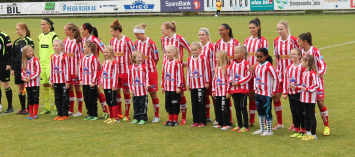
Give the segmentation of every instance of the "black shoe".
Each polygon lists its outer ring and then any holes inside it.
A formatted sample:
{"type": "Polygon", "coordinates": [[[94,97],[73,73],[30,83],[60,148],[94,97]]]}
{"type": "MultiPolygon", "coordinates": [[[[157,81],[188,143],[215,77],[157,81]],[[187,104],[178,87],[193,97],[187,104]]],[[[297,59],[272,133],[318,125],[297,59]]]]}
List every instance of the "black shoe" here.
{"type": "Polygon", "coordinates": [[[24,110],[22,114],[25,115],[29,114],[31,112],[29,111],[31,110],[28,109],[24,110]]]}
{"type": "Polygon", "coordinates": [[[210,118],[206,118],[206,122],[211,122],[211,119],[210,118]]]}
{"type": "Polygon", "coordinates": [[[23,114],[23,111],[25,111],[21,109],[15,114],[23,114]]]}
{"type": "Polygon", "coordinates": [[[178,123],[176,122],[171,122],[171,125],[169,126],[173,127],[178,125],[178,123]]]}
{"type": "Polygon", "coordinates": [[[7,111],[3,112],[6,113],[10,113],[14,112],[13,108],[11,107],[12,108],[8,108],[7,111]]]}
{"type": "Polygon", "coordinates": [[[171,123],[171,121],[167,121],[164,125],[165,126],[171,126],[172,121],[171,123]]]}

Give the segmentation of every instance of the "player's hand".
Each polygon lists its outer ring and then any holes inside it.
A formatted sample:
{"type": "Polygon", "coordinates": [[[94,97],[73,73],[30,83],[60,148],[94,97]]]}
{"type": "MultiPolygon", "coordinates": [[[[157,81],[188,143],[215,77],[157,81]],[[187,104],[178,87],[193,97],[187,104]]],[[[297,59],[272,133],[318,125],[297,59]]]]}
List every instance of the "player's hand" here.
{"type": "Polygon", "coordinates": [[[228,94],[227,92],[226,97],[228,100],[231,96],[231,94],[229,93],[228,94]]]}
{"type": "Polygon", "coordinates": [[[163,87],[161,90],[162,93],[165,93],[165,91],[163,87]]]}
{"type": "Polygon", "coordinates": [[[30,77],[28,77],[26,78],[27,82],[30,82],[31,78],[30,80],[30,77]]]}
{"type": "Polygon", "coordinates": [[[94,83],[90,83],[90,87],[95,87],[95,84],[94,83]]]}
{"type": "Polygon", "coordinates": [[[131,93],[134,97],[134,91],[131,91],[131,93]]]}
{"type": "Polygon", "coordinates": [[[177,88],[176,92],[178,95],[181,91],[181,89],[179,88],[177,88]]]}
{"type": "Polygon", "coordinates": [[[238,83],[237,82],[233,82],[232,85],[233,86],[237,87],[238,85],[238,83]]]}
{"type": "Polygon", "coordinates": [[[248,69],[249,72],[254,72],[255,65],[251,65],[248,69]]]}
{"type": "Polygon", "coordinates": [[[11,70],[11,66],[9,65],[7,65],[6,68],[6,70],[11,70]]]}
{"type": "Polygon", "coordinates": [[[209,83],[206,83],[206,87],[205,85],[206,89],[209,89],[209,83]]]}
{"type": "Polygon", "coordinates": [[[319,72],[317,72],[318,77],[321,77],[319,72]]]}
{"type": "Polygon", "coordinates": [[[272,94],[272,99],[275,99],[276,98],[276,94],[272,94]]]}
{"type": "Polygon", "coordinates": [[[187,63],[185,61],[183,64],[183,67],[187,67],[187,63]]]}
{"type": "Polygon", "coordinates": [[[188,87],[188,90],[191,91],[191,89],[192,88],[188,87]]]}
{"type": "Polygon", "coordinates": [[[287,95],[283,95],[283,98],[286,99],[287,99],[287,95]]]}
{"type": "Polygon", "coordinates": [[[296,89],[296,86],[291,84],[289,84],[289,87],[293,89],[296,89]]]}
{"type": "Polygon", "coordinates": [[[66,83],[66,89],[69,89],[70,88],[70,84],[68,83],[66,83]]]}
{"type": "Polygon", "coordinates": [[[150,85],[146,86],[146,89],[148,89],[152,87],[153,86],[150,85]]]}
{"type": "Polygon", "coordinates": [[[306,91],[306,88],[302,86],[301,85],[301,89],[305,91],[306,91]]]}
{"type": "Polygon", "coordinates": [[[83,85],[81,80],[79,84],[81,85],[79,86],[83,86],[83,85]]]}
{"type": "Polygon", "coordinates": [[[112,90],[115,91],[118,89],[116,87],[112,87],[112,90]]]}
{"type": "Polygon", "coordinates": [[[215,98],[215,94],[216,96],[215,92],[212,92],[212,97],[215,98]]]}
{"type": "Polygon", "coordinates": [[[12,70],[11,73],[12,76],[14,76],[14,70],[12,70]]]}
{"type": "Polygon", "coordinates": [[[53,88],[54,90],[54,84],[52,83],[50,85],[52,90],[53,88]]]}

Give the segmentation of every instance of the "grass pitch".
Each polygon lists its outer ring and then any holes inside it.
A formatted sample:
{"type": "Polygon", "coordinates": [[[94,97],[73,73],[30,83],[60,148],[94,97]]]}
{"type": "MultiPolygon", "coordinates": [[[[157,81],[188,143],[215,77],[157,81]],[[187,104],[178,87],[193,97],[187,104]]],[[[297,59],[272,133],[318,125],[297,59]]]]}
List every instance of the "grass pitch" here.
{"type": "MultiPolygon", "coordinates": [[[[52,115],[40,115],[38,120],[26,120],[25,116],[13,114],[0,114],[0,156],[112,156],[116,155],[127,156],[260,156],[353,156],[355,142],[354,138],[355,128],[353,124],[354,120],[353,112],[355,103],[353,98],[354,92],[354,56],[355,43],[333,47],[329,46],[355,41],[354,35],[355,15],[309,15],[281,16],[261,16],[262,35],[268,40],[271,54],[273,53],[272,42],[278,35],[276,29],[277,22],[281,20],[287,20],[290,25],[292,35],[296,36],[307,31],[312,33],[314,46],[320,48],[328,67],[325,77],[325,92],[326,96],[325,103],[328,109],[331,132],[329,137],[323,137],[323,125],[318,108],[316,109],[318,125],[317,129],[318,141],[304,141],[288,138],[294,132],[286,131],[291,123],[291,117],[288,100],[282,100],[283,110],[283,118],[285,129],[274,131],[274,135],[269,137],[261,137],[251,133],[260,127],[252,127],[250,132],[242,133],[213,129],[211,122],[204,128],[191,128],[192,121],[191,104],[189,91],[185,93],[188,103],[187,125],[172,128],[163,126],[163,122],[168,118],[164,108],[164,95],[158,91],[160,101],[160,122],[155,124],[151,123],[154,113],[150,97],[148,111],[148,123],[142,126],[132,125],[128,122],[122,122],[118,124],[108,125],[101,120],[95,121],[83,121],[83,117],[71,117],[66,121],[54,121],[52,115]]],[[[210,29],[211,37],[214,42],[219,39],[218,28],[220,24],[227,23],[232,27],[235,38],[241,43],[249,36],[248,23],[254,17],[250,16],[227,16],[222,18],[208,17],[155,17],[133,18],[119,18],[123,28],[123,34],[127,36],[134,41],[133,27],[143,22],[147,24],[146,36],[148,36],[156,42],[159,49],[161,49],[160,44],[161,33],[160,26],[164,21],[177,21],[177,34],[184,36],[188,42],[198,41],[198,29],[205,26],[210,29]]],[[[63,26],[70,21],[78,25],[88,22],[99,29],[99,38],[107,45],[111,37],[109,27],[114,18],[51,18],[54,22],[55,32],[59,35],[60,39],[64,39],[63,26]]],[[[21,22],[27,23],[36,47],[36,54],[38,54],[38,36],[41,31],[39,18],[37,19],[1,19],[1,31],[7,33],[13,41],[17,38],[15,27],[16,23],[21,22]]],[[[14,95],[13,104],[16,111],[21,109],[17,95],[18,90],[11,76],[11,85],[14,95]]],[[[7,101],[3,93],[2,101],[3,111],[7,109],[7,101]]],[[[159,60],[158,67],[160,81],[160,75],[162,59],[159,60]]],[[[40,92],[40,105],[44,105],[43,99],[40,92]]],[[[214,119],[213,107],[211,107],[211,118],[214,119]]],[[[133,119],[133,105],[130,114],[133,119]]],[[[233,121],[236,122],[235,113],[233,113],[233,121]]],[[[186,62],[187,56],[186,50],[184,59],[186,62]]],[[[276,117],[272,123],[276,124],[276,117]]],[[[164,55],[160,52],[161,59],[164,55]]],[[[100,105],[98,111],[102,111],[100,105]]],[[[84,115],[86,111],[84,106],[84,115]]]]}

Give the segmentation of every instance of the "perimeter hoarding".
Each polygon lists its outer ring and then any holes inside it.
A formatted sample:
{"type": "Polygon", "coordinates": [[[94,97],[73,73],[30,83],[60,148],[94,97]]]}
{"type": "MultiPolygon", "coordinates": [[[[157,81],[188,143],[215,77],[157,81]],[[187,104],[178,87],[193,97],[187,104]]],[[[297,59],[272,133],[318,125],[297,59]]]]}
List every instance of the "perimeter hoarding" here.
{"type": "Polygon", "coordinates": [[[274,10],[323,10],[324,8],[324,0],[275,0],[275,3],[274,10]]]}
{"type": "MultiPolygon", "coordinates": [[[[221,0],[222,4],[222,11],[250,11],[250,0],[221,0]]],[[[217,0],[204,0],[204,11],[216,11],[216,4],[217,0]]]]}
{"type": "Polygon", "coordinates": [[[161,8],[161,12],[168,12],[185,11],[204,11],[204,0],[161,0],[160,2],[161,8]]]}

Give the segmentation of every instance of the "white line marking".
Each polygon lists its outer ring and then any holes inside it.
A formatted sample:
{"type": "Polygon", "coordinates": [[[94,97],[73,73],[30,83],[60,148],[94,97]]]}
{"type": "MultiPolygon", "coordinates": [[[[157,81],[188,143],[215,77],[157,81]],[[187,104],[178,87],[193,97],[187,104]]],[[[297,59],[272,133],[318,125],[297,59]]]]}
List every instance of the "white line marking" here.
{"type": "Polygon", "coordinates": [[[354,43],[355,43],[355,41],[351,41],[351,42],[344,43],[342,44],[338,44],[334,45],[321,48],[318,49],[322,50],[320,49],[325,49],[335,47],[349,44],[354,43]]]}

